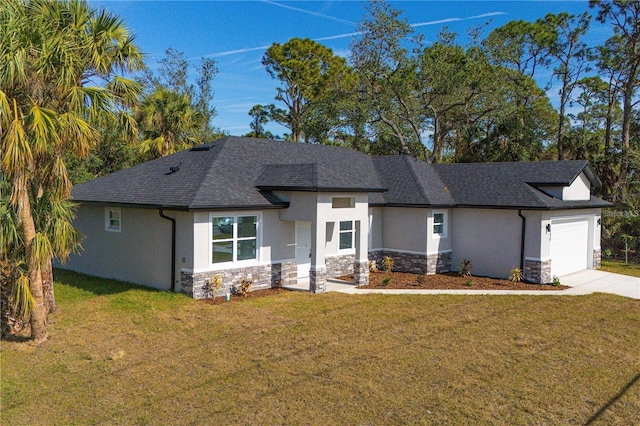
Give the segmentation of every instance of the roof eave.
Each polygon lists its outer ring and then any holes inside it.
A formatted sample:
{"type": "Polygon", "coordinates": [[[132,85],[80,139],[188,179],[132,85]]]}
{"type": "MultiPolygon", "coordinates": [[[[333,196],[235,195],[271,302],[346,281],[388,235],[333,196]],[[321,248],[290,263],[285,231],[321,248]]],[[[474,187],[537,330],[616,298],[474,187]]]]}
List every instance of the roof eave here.
{"type": "Polygon", "coordinates": [[[289,191],[312,192],[343,192],[341,193],[352,192],[379,193],[388,191],[388,189],[376,187],[377,188],[370,188],[356,187],[352,188],[336,187],[307,186],[256,186],[257,189],[267,191],[289,191]]]}

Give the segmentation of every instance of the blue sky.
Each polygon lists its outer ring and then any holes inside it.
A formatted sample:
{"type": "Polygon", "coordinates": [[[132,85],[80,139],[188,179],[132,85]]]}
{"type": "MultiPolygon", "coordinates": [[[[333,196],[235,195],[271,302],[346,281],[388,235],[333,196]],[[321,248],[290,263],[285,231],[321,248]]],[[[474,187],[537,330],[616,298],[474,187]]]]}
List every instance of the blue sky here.
{"type": "MultiPolygon", "coordinates": [[[[129,29],[135,33],[137,42],[146,55],[148,65],[153,68],[169,46],[181,51],[195,64],[203,57],[215,58],[219,71],[213,82],[215,91],[214,104],[218,114],[213,121],[214,125],[234,135],[241,135],[250,131],[248,112],[253,105],[274,103],[276,81],[271,79],[261,64],[261,59],[266,49],[274,42],[283,43],[294,37],[315,39],[331,49],[338,55],[348,58],[350,45],[357,24],[365,15],[366,2],[352,1],[146,1],[99,0],[89,2],[95,7],[104,7],[124,19],[129,29]]],[[[403,15],[414,28],[415,34],[423,34],[427,42],[433,41],[444,24],[451,30],[460,34],[460,43],[465,43],[467,29],[487,23],[486,35],[492,29],[518,19],[533,21],[549,13],[567,12],[577,14],[589,10],[587,1],[389,1],[393,8],[403,10],[403,15]]],[[[610,34],[610,28],[593,21],[586,41],[591,45],[602,44],[610,34]]],[[[269,130],[281,135],[288,130],[278,126],[270,126],[269,130]]],[[[556,90],[550,89],[549,94],[553,102],[556,90]]]]}

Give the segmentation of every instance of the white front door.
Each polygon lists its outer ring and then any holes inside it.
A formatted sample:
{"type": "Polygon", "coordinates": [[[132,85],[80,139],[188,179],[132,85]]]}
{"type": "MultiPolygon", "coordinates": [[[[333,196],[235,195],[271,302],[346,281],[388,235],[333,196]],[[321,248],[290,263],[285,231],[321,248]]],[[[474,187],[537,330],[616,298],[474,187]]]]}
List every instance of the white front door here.
{"type": "Polygon", "coordinates": [[[572,219],[552,220],[551,225],[551,242],[550,249],[552,274],[556,276],[561,276],[588,268],[588,245],[589,223],[587,219],[583,218],[572,219]]]}
{"type": "Polygon", "coordinates": [[[295,227],[296,243],[295,256],[297,264],[297,270],[298,278],[305,278],[309,277],[311,262],[311,222],[301,222],[295,221],[295,227]]]}

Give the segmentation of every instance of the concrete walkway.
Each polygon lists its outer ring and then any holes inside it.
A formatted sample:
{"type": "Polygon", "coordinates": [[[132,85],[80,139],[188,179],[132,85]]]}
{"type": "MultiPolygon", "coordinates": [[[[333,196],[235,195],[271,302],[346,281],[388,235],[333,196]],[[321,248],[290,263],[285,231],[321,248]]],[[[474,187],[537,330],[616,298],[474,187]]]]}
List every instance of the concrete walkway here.
{"type": "MultiPolygon", "coordinates": [[[[329,279],[327,283],[327,291],[331,291],[352,294],[368,294],[372,293],[385,294],[448,294],[471,295],[585,295],[598,292],[614,294],[640,300],[640,278],[594,270],[586,270],[560,277],[561,283],[572,288],[559,291],[533,290],[428,290],[384,289],[359,289],[354,285],[346,282],[333,279],[329,279]]],[[[308,291],[308,283],[302,283],[290,289],[308,291]]]]}

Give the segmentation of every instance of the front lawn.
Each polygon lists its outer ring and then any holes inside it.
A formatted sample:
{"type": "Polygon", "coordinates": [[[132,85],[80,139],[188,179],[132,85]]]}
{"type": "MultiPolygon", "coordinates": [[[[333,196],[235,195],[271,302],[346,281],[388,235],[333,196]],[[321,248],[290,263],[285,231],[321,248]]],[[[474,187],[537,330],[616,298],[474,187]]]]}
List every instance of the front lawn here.
{"type": "Polygon", "coordinates": [[[635,263],[631,262],[627,264],[624,263],[624,261],[614,260],[607,260],[603,259],[601,263],[601,270],[630,276],[640,277],[640,263],[635,263]]]}
{"type": "Polygon", "coordinates": [[[52,317],[49,340],[39,348],[16,342],[1,342],[2,406],[0,424],[22,425],[51,424],[563,424],[629,424],[640,417],[640,305],[638,301],[612,295],[570,296],[347,295],[335,293],[317,294],[284,291],[268,296],[212,305],[178,295],[56,271],[56,294],[61,310],[52,317]]]}

